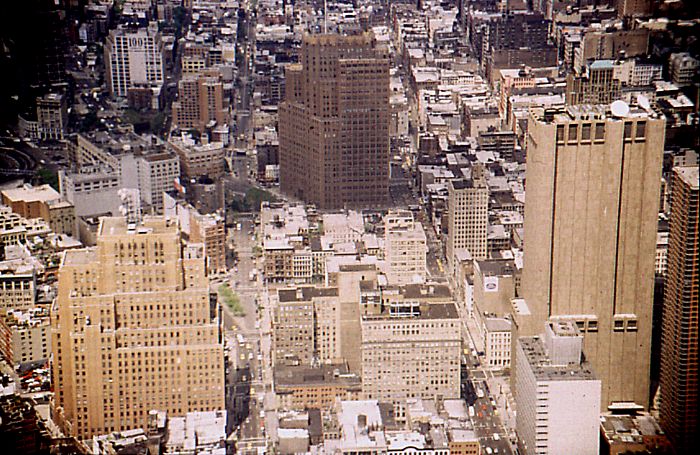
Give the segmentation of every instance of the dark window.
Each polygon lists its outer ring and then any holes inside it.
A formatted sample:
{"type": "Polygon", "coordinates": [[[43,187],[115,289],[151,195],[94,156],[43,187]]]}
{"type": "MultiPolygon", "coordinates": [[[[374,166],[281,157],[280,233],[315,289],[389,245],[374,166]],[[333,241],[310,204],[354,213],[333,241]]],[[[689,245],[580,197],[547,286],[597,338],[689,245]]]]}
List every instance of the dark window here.
{"type": "Polygon", "coordinates": [[[581,140],[584,141],[589,141],[591,138],[591,125],[589,124],[584,124],[582,125],[581,136],[581,140]]]}
{"type": "Polygon", "coordinates": [[[568,142],[575,142],[577,141],[578,133],[578,125],[571,125],[569,126],[568,135],[568,142]]]}
{"type": "Polygon", "coordinates": [[[627,140],[632,138],[632,122],[625,122],[624,127],[624,139],[626,139],[627,140]]]}
{"type": "Polygon", "coordinates": [[[644,121],[641,121],[637,122],[636,134],[636,138],[639,139],[643,139],[645,138],[646,126],[646,122],[644,121]]]}
{"type": "Polygon", "coordinates": [[[601,123],[597,123],[595,126],[595,140],[604,140],[605,136],[605,124],[601,123]]]}

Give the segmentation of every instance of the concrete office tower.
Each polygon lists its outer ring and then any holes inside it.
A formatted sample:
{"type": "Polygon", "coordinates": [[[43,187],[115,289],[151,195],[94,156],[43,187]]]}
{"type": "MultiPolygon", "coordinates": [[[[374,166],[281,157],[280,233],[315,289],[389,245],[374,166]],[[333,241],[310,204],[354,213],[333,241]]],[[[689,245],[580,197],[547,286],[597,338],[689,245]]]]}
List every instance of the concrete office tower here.
{"type": "Polygon", "coordinates": [[[172,104],[174,126],[183,129],[195,129],[203,133],[209,127],[216,125],[224,125],[229,123],[230,119],[228,107],[229,103],[224,93],[223,81],[219,69],[208,69],[193,75],[186,75],[178,82],[178,100],[172,104]]]}
{"type": "Polygon", "coordinates": [[[582,337],[576,325],[571,321],[563,322],[547,322],[543,336],[523,337],[517,340],[514,364],[516,375],[514,394],[517,408],[516,429],[520,453],[527,455],[563,454],[580,455],[598,455],[599,441],[601,381],[597,379],[587,363],[582,362],[582,337]]]}
{"type": "Polygon", "coordinates": [[[516,314],[516,323],[521,335],[535,335],[548,318],[574,320],[584,333],[584,352],[602,382],[602,408],[614,402],[632,402],[647,407],[649,399],[650,351],[656,239],[662,157],[664,142],[664,119],[652,111],[633,107],[628,112],[620,105],[615,116],[607,106],[584,106],[555,110],[531,110],[527,150],[527,197],[524,226],[525,238],[522,290],[531,315],[516,314]]]}
{"type": "Polygon", "coordinates": [[[389,163],[389,81],[388,56],[377,45],[371,33],[352,36],[328,35],[304,36],[299,65],[287,66],[285,101],[280,104],[279,135],[280,184],[283,192],[306,202],[317,204],[320,208],[373,207],[385,205],[388,199],[389,163]]]}
{"type": "Polygon", "coordinates": [[[678,167],[673,170],[672,183],[668,262],[665,289],[662,324],[661,385],[661,406],[660,410],[661,424],[679,452],[685,453],[698,445],[698,285],[699,281],[698,266],[698,181],[699,177],[698,166],[688,167],[678,167]]]}
{"type": "Polygon", "coordinates": [[[385,232],[386,260],[388,264],[387,277],[390,284],[404,284],[424,282],[426,278],[427,268],[426,264],[427,246],[426,234],[420,222],[415,221],[413,215],[410,211],[390,211],[385,218],[385,232]]]}
{"type": "Polygon", "coordinates": [[[468,250],[474,260],[482,260],[487,258],[488,211],[489,191],[483,172],[483,168],[476,166],[472,170],[472,175],[470,179],[453,180],[448,183],[448,231],[446,253],[451,272],[454,273],[455,254],[460,250],[464,249],[468,250]]]}
{"type": "Polygon", "coordinates": [[[164,80],[164,73],[160,34],[155,23],[151,23],[147,28],[129,28],[121,27],[111,31],[107,38],[104,46],[107,84],[111,94],[115,97],[126,97],[130,88],[136,85],[162,87],[164,80]]]}
{"type": "Polygon", "coordinates": [[[202,244],[182,244],[178,224],[160,217],[146,217],[141,225],[127,224],[123,218],[102,218],[99,229],[96,248],[66,251],[59,270],[58,293],[51,314],[54,387],[56,392],[53,416],[67,434],[85,438],[116,431],[146,427],[148,412],[154,408],[175,416],[184,416],[187,412],[224,409],[224,379],[223,348],[217,307],[211,307],[202,244]]]}

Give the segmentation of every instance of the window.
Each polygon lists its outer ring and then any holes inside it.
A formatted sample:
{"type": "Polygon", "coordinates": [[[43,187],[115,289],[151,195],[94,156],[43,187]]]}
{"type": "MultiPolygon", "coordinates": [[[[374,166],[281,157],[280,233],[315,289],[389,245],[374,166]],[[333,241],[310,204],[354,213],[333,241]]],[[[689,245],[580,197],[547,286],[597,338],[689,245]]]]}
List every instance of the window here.
{"type": "Polygon", "coordinates": [[[632,122],[625,122],[624,127],[624,139],[627,140],[631,139],[632,137],[632,122]]]}
{"type": "Polygon", "coordinates": [[[597,123],[595,126],[595,140],[604,140],[605,136],[605,124],[601,123],[597,123]]]}
{"type": "Polygon", "coordinates": [[[570,125],[568,131],[568,142],[576,142],[578,137],[578,125],[573,124],[575,125],[570,125]]]}
{"type": "Polygon", "coordinates": [[[633,319],[627,321],[627,331],[631,331],[632,332],[637,331],[637,321],[633,319]]]}
{"type": "Polygon", "coordinates": [[[557,128],[556,134],[556,138],[557,142],[563,142],[564,140],[564,126],[562,125],[558,125],[557,128]]]}
{"type": "Polygon", "coordinates": [[[581,140],[584,141],[590,141],[591,137],[591,125],[589,124],[584,124],[582,125],[581,136],[581,140]]]}
{"type": "Polygon", "coordinates": [[[637,121],[636,134],[636,139],[638,140],[642,140],[645,138],[646,122],[644,121],[639,121],[638,123],[637,121]]]}
{"type": "Polygon", "coordinates": [[[614,331],[616,332],[620,332],[624,330],[624,321],[622,320],[615,320],[614,323],[614,331]]]}

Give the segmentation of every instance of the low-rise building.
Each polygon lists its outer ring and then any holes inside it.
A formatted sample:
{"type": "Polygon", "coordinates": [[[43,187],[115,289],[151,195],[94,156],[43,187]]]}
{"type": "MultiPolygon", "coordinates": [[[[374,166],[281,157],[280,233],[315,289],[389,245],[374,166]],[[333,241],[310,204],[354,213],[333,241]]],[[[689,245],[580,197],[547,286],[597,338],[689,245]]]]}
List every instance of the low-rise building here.
{"type": "Polygon", "coordinates": [[[346,364],[328,364],[317,367],[295,366],[276,366],[274,376],[275,390],[280,408],[290,410],[303,410],[314,408],[325,410],[330,410],[334,405],[337,398],[344,400],[359,400],[362,390],[361,380],[358,375],[349,371],[346,364]]]}
{"type": "Polygon", "coordinates": [[[9,364],[15,366],[46,361],[50,357],[51,347],[51,339],[50,320],[48,308],[41,308],[37,307],[26,311],[8,310],[3,314],[0,313],[0,353],[9,364]]]}
{"type": "Polygon", "coordinates": [[[71,203],[63,199],[60,194],[50,186],[46,184],[36,187],[26,185],[16,188],[6,189],[1,192],[2,198],[2,203],[10,207],[12,211],[27,219],[40,218],[47,222],[55,233],[75,236],[76,230],[75,208],[71,203]]]}
{"type": "Polygon", "coordinates": [[[459,317],[454,303],[428,303],[416,298],[395,302],[382,308],[378,314],[366,315],[361,318],[361,359],[364,397],[393,403],[399,420],[404,418],[405,399],[416,397],[430,399],[441,398],[458,398],[460,393],[460,363],[461,341],[459,317]]]}

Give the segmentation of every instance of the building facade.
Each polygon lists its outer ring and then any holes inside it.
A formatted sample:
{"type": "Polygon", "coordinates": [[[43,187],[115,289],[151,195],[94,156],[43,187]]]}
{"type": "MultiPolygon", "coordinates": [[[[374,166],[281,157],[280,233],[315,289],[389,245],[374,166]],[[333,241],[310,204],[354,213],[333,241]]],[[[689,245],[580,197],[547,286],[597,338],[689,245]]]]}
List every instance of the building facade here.
{"type": "Polygon", "coordinates": [[[531,110],[527,148],[527,201],[525,206],[523,294],[532,314],[516,321],[521,335],[537,334],[543,322],[550,318],[575,321],[584,334],[584,351],[602,383],[602,408],[614,402],[634,402],[646,408],[649,403],[650,354],[656,239],[665,121],[654,112],[635,107],[626,112],[619,110],[615,116],[606,106],[580,106],[557,110],[531,110]]]}
{"type": "Polygon", "coordinates": [[[122,218],[102,218],[96,248],[66,251],[59,272],[58,293],[51,312],[53,374],[55,391],[54,418],[64,429],[65,433],[85,438],[98,434],[146,427],[149,410],[166,410],[170,415],[182,416],[191,411],[219,410],[224,408],[224,365],[222,337],[217,308],[211,306],[202,245],[182,243],[177,224],[161,218],[145,218],[141,225],[126,224],[122,218]]]}
{"type": "Polygon", "coordinates": [[[372,34],[353,36],[327,35],[304,36],[299,64],[287,66],[285,101],[280,104],[279,126],[280,190],[290,195],[323,208],[383,206],[388,200],[389,162],[389,66],[385,51],[379,48],[372,34]]]}
{"type": "Polygon", "coordinates": [[[388,264],[387,279],[392,284],[405,284],[425,281],[427,270],[426,260],[427,252],[427,241],[425,233],[421,224],[414,221],[412,212],[395,212],[389,212],[385,219],[385,241],[386,253],[385,258],[388,264]]]}
{"type": "Polygon", "coordinates": [[[662,321],[662,340],[660,385],[662,398],[660,411],[661,425],[680,453],[698,446],[698,281],[698,200],[699,196],[698,167],[674,167],[672,178],[671,207],[668,258],[662,321]]]}
{"type": "Polygon", "coordinates": [[[392,305],[380,314],[363,316],[361,322],[361,361],[364,398],[394,403],[398,419],[404,418],[405,400],[409,398],[460,398],[460,359],[461,345],[459,317],[454,303],[419,303],[415,301],[406,301],[392,305]]]}
{"type": "Polygon", "coordinates": [[[516,428],[519,452],[527,455],[564,454],[578,454],[597,455],[599,451],[601,381],[597,379],[588,365],[582,362],[582,337],[575,324],[569,321],[565,323],[547,323],[543,337],[522,337],[517,341],[514,365],[516,376],[514,395],[517,407],[516,428]]]}
{"type": "Polygon", "coordinates": [[[450,270],[453,270],[454,258],[458,250],[464,249],[468,250],[472,258],[476,260],[486,259],[488,247],[487,237],[488,233],[488,213],[489,191],[485,180],[478,172],[474,172],[471,179],[453,180],[448,183],[448,230],[446,252],[448,264],[450,264],[450,270]]]}
{"type": "Polygon", "coordinates": [[[209,70],[205,69],[197,73],[185,75],[178,83],[178,100],[174,102],[172,106],[174,126],[181,129],[195,129],[203,133],[209,127],[216,125],[226,125],[230,122],[229,107],[229,102],[224,92],[224,86],[220,71],[213,69],[209,70]]]}
{"type": "Polygon", "coordinates": [[[148,28],[119,28],[111,31],[106,40],[104,48],[105,72],[107,85],[112,96],[123,98],[127,97],[129,89],[135,86],[150,86],[161,87],[164,82],[164,72],[160,33],[158,32],[156,23],[152,23],[148,28]]]}

